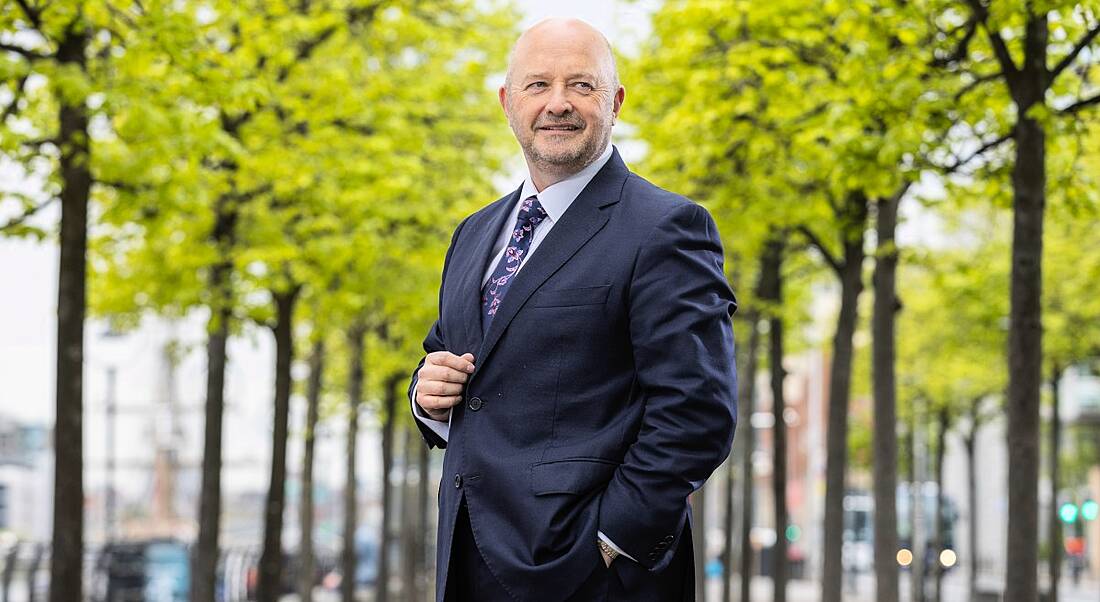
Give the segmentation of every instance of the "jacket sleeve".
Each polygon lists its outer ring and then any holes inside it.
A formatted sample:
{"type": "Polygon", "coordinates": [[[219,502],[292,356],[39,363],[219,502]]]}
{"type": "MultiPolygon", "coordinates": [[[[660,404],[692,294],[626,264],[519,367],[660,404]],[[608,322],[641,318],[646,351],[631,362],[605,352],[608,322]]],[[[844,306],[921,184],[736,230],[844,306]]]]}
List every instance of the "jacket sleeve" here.
{"type": "Polygon", "coordinates": [[[736,422],[736,374],[731,317],[737,304],[724,276],[722,247],[714,221],[704,207],[691,203],[675,206],[657,224],[638,253],[628,295],[630,333],[636,372],[645,405],[640,430],[600,500],[599,530],[650,571],[661,571],[669,562],[681,536],[687,516],[687,497],[699,487],[729,454],[736,422]]]}
{"type": "MultiPolygon", "coordinates": [[[[444,264],[439,294],[437,317],[423,342],[423,349],[428,353],[446,350],[445,339],[441,323],[443,295],[445,282],[448,268],[460,231],[469,218],[465,218],[457,227],[452,237],[450,245],[445,256],[444,264]]],[[[431,448],[445,448],[447,440],[418,418],[411,404],[410,410],[413,414],[415,423],[420,431],[425,443],[431,448]]],[[[408,392],[410,403],[415,404],[414,394],[417,382],[417,373],[425,362],[426,356],[419,361],[411,376],[411,380],[408,392]]]]}

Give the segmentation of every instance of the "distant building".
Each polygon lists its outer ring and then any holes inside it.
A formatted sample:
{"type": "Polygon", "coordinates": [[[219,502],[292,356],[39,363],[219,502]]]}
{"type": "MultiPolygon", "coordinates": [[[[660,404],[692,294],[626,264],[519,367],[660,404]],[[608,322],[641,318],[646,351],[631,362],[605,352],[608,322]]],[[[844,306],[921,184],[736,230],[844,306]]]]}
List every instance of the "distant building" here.
{"type": "Polygon", "coordinates": [[[44,425],[24,424],[0,415],[0,533],[10,533],[23,540],[44,541],[50,539],[52,510],[52,485],[53,473],[50,432],[44,425]]]}
{"type": "MultiPolygon", "coordinates": [[[[1084,364],[1068,369],[1061,383],[1060,406],[1063,423],[1067,428],[1063,428],[1062,449],[1074,453],[1073,445],[1081,436],[1100,443],[1100,376],[1084,364]],[[1077,437],[1067,435],[1075,432],[1077,437]]],[[[1079,503],[1087,499],[1100,502],[1100,460],[1096,460],[1088,469],[1084,482],[1067,482],[1065,476],[1060,484],[1064,491],[1073,493],[1073,499],[1065,500],[1079,503]]],[[[1086,542],[1085,559],[1088,575],[1094,578],[1100,577],[1100,520],[1093,519],[1082,524],[1084,538],[1086,542]]],[[[1073,529],[1067,526],[1063,533],[1069,533],[1073,529]]]]}

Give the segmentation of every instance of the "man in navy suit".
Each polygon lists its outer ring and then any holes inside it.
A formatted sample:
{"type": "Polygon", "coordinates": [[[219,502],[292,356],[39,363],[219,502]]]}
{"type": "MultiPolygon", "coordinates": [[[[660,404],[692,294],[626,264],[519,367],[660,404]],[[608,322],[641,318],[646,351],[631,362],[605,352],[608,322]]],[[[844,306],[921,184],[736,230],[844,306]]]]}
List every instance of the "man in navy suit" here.
{"type": "Polygon", "coordinates": [[[659,601],[694,599],[690,496],[728,455],[736,421],[736,379],[731,318],[737,304],[725,279],[720,235],[708,211],[629,172],[609,138],[625,97],[607,40],[581,20],[551,19],[530,28],[516,43],[499,100],[526,159],[530,175],[519,189],[466,218],[455,230],[446,258],[439,296],[439,316],[423,343],[426,352],[408,390],[419,428],[430,446],[446,448],[439,498],[437,600],[478,601],[604,600],[659,601]]]}

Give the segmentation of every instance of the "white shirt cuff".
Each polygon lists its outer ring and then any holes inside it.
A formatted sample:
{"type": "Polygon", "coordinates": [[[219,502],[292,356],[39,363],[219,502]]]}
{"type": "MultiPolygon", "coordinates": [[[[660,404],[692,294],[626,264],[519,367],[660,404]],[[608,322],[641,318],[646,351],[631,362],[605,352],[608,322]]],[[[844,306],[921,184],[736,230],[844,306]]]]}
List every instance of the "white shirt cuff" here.
{"type": "Polygon", "coordinates": [[[413,414],[417,419],[428,427],[445,441],[447,441],[449,436],[450,421],[453,414],[453,409],[449,415],[446,423],[431,418],[427,416],[419,405],[415,403],[416,392],[414,383],[414,393],[411,402],[413,414]]]}
{"type": "Polygon", "coordinates": [[[631,560],[637,562],[633,557],[627,554],[605,535],[602,531],[598,531],[598,537],[612,548],[622,556],[631,560]]]}

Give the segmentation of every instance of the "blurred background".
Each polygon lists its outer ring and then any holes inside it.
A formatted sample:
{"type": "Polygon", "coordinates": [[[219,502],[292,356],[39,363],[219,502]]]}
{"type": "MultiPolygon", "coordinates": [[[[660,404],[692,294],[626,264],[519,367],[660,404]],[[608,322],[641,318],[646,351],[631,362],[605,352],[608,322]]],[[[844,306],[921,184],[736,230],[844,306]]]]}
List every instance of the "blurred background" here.
{"type": "Polygon", "coordinates": [[[735,451],[693,497],[698,600],[1073,601],[1100,597],[1100,3],[1010,0],[771,0],[504,1],[500,0],[0,0],[0,600],[434,600],[435,498],[443,452],[429,452],[411,422],[406,389],[437,307],[438,280],[450,236],[460,219],[522,183],[525,167],[496,99],[510,45],[522,29],[549,15],[582,17],[606,33],[615,48],[628,97],[613,139],[633,171],[707,206],[720,225],[729,280],[741,303],[735,321],[742,384],[735,451]]]}

